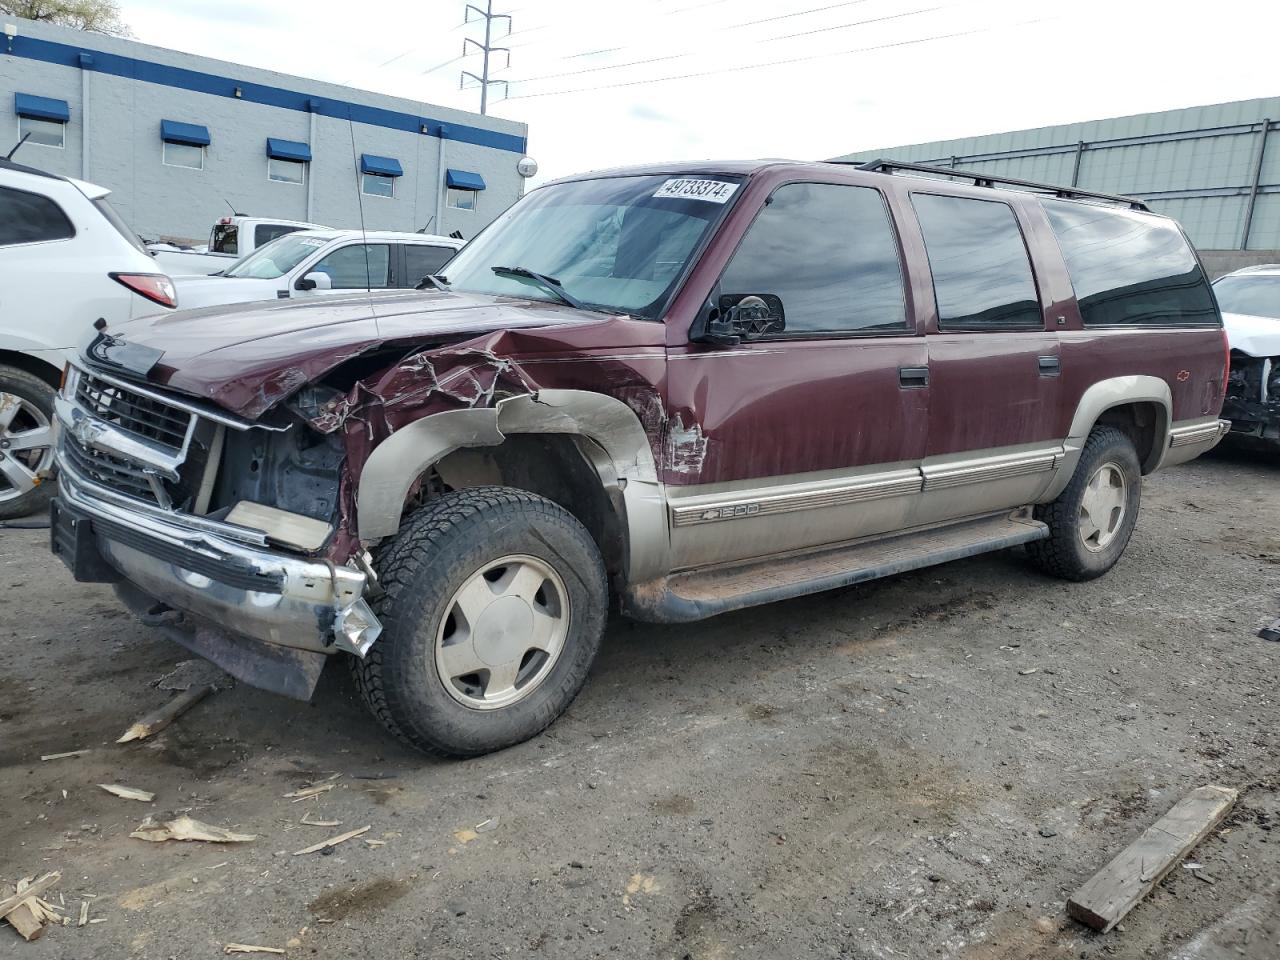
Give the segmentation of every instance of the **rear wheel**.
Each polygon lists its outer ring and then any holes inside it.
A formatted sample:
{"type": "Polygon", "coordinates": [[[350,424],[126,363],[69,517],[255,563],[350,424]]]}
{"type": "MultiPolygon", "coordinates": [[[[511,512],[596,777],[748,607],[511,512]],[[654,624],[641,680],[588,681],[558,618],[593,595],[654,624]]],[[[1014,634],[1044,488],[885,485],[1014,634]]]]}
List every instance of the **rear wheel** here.
{"type": "Polygon", "coordinates": [[[600,645],[608,609],[605,573],[597,547],[581,524],[565,510],[546,499],[512,488],[482,487],[450,493],[433,500],[412,514],[376,560],[385,594],[375,605],[385,630],[364,658],[351,661],[357,684],[367,705],[389,730],[410,745],[433,755],[464,757],[482,754],[521,742],[541,731],[566,709],[581,688],[600,645]]]}
{"type": "Polygon", "coordinates": [[[1090,433],[1071,481],[1055,501],[1035,508],[1035,517],[1049,525],[1050,538],[1029,544],[1028,551],[1036,565],[1049,574],[1069,580],[1082,581],[1101,576],[1113,567],[1126,547],[1137,520],[1141,494],[1142,474],[1134,445],[1128,436],[1115,427],[1098,426],[1090,433]]]}
{"type": "Polygon", "coordinates": [[[43,380],[27,372],[0,365],[0,519],[10,519],[35,513],[46,508],[53,493],[51,482],[42,482],[53,466],[52,420],[55,389],[43,380]]]}

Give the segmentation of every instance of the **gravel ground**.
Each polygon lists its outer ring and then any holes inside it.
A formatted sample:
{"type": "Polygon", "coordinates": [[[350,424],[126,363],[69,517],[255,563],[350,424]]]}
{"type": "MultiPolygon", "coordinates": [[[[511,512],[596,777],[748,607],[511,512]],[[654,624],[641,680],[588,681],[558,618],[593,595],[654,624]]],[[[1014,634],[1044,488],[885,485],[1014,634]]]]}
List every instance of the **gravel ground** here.
{"type": "Polygon", "coordinates": [[[1013,551],[676,628],[614,622],[588,686],[569,712],[542,737],[500,754],[459,764],[421,759],[383,735],[360,708],[344,671],[330,670],[310,706],[238,686],[209,698],[154,740],[119,746],[112,742],[133,720],[170,697],[155,682],[188,656],[131,622],[107,589],[72,583],[37,531],[0,530],[0,655],[0,880],[61,869],[59,895],[75,918],[86,898],[93,924],[54,929],[31,945],[0,928],[0,954],[23,958],[216,957],[228,941],[285,948],[289,956],[780,958],[1274,958],[1280,954],[1280,833],[1280,764],[1275,733],[1280,647],[1254,635],[1280,612],[1280,463],[1240,455],[1211,458],[1150,478],[1135,538],[1118,568],[1093,584],[1066,584],[1039,577],[1013,551]],[[1192,856],[1202,871],[1178,869],[1113,932],[1101,937],[1065,918],[1065,898],[1191,788],[1211,781],[1242,789],[1235,812],[1192,856]],[[258,836],[252,844],[148,843],[128,836],[146,816],[173,811],[258,836]],[[292,851],[366,824],[371,830],[324,855],[292,851]],[[110,797],[95,784],[117,783],[156,792],[153,804],[110,797]],[[282,795],[319,780],[334,789],[297,803],[282,795]],[[90,749],[78,758],[40,762],[41,754],[90,749]]]}

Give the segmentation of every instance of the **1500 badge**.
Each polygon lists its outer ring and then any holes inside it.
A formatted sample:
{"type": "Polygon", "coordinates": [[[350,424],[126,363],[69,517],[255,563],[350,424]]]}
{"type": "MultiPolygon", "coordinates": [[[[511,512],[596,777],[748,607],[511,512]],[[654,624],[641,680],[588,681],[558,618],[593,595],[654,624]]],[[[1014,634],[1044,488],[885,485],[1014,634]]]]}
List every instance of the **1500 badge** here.
{"type": "Polygon", "coordinates": [[[702,521],[712,521],[734,519],[756,515],[760,512],[760,506],[757,502],[747,504],[740,504],[708,509],[702,512],[698,518],[702,521]]]}

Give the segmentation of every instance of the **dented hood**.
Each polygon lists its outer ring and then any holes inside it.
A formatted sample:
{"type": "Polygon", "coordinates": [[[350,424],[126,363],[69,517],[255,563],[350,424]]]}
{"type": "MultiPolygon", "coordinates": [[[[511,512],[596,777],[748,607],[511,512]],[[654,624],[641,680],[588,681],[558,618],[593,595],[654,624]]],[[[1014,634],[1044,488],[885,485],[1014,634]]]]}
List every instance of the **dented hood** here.
{"type": "Polygon", "coordinates": [[[600,323],[606,316],[547,302],[436,291],[376,291],[299,301],[246,303],[152,316],[111,327],[106,333],[122,343],[159,353],[159,358],[145,375],[149,381],[212,402],[244,417],[255,418],[302,386],[349,359],[384,345],[403,346],[405,350],[467,340],[494,331],[558,325],[600,323]]]}
{"type": "Polygon", "coordinates": [[[1231,347],[1250,356],[1263,358],[1280,355],[1280,319],[1240,314],[1223,313],[1224,324],[1231,347]]]}

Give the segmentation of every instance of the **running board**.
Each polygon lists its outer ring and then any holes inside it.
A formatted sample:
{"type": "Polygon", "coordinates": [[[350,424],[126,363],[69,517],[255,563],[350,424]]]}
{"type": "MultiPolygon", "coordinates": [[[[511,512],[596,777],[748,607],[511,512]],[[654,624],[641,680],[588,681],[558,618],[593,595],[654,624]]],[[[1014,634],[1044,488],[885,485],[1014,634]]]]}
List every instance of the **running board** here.
{"type": "Polygon", "coordinates": [[[1048,538],[1049,528],[1022,510],[864,541],[828,549],[679,574],[626,588],[622,599],[623,612],[636,619],[663,623],[691,622],[734,610],[833,589],[1048,538]]]}

